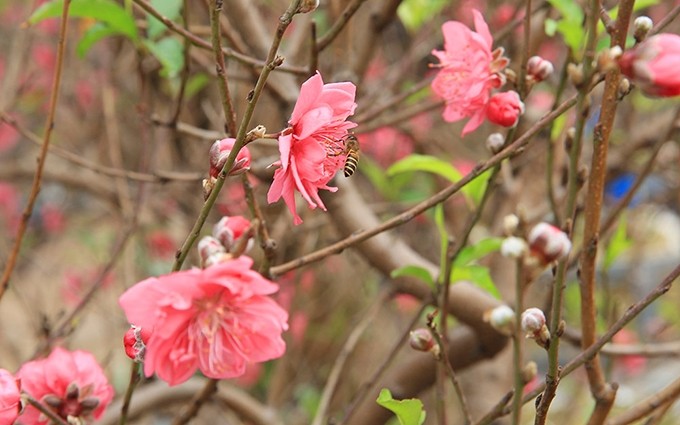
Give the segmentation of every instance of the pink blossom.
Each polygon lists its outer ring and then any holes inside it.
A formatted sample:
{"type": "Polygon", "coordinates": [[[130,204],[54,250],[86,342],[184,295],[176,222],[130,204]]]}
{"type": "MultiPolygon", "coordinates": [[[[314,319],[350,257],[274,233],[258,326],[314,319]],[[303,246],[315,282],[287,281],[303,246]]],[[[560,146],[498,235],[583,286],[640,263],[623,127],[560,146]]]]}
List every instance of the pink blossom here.
{"type": "Polygon", "coordinates": [[[622,73],[633,80],[641,89],[644,93],[651,96],[668,97],[680,95],[680,57],[680,35],[667,33],[662,33],[649,38],[632,49],[625,52],[618,61],[622,73]]]}
{"type": "MultiPolygon", "coordinates": [[[[52,408],[61,417],[65,419],[69,416],[80,418],[86,421],[99,418],[113,398],[114,392],[103,371],[92,354],[84,351],[69,351],[57,346],[47,358],[28,362],[23,365],[17,374],[17,378],[21,380],[22,389],[33,397],[52,408]]],[[[19,418],[19,422],[29,425],[43,425],[50,421],[36,409],[28,405],[19,418]]]]}
{"type": "Polygon", "coordinates": [[[381,166],[386,167],[399,160],[411,154],[414,149],[412,138],[406,134],[393,127],[384,126],[377,129],[369,133],[360,134],[358,137],[362,152],[372,156],[381,166]]]}
{"type": "Polygon", "coordinates": [[[12,127],[4,122],[0,122],[0,153],[2,153],[11,150],[18,143],[19,139],[19,133],[12,127]]]}
{"type": "Polygon", "coordinates": [[[572,245],[568,235],[558,228],[547,223],[541,222],[532,228],[527,238],[529,243],[531,253],[544,265],[563,258],[567,257],[571,249],[572,245]]]}
{"type": "MultiPolygon", "coordinates": [[[[217,178],[234,146],[236,140],[232,138],[226,138],[221,140],[216,140],[211,147],[209,151],[209,162],[210,164],[209,173],[212,178],[217,178]]],[[[228,173],[235,173],[239,171],[247,169],[250,165],[251,157],[249,150],[244,146],[239,152],[234,163],[233,169],[228,173]]]]}
{"type": "Polygon", "coordinates": [[[295,197],[296,190],[302,195],[312,209],[318,207],[327,210],[318,194],[319,188],[335,192],[337,188],[326,185],[344,165],[344,156],[339,154],[343,148],[342,138],[357,124],[346,120],[354,111],[356,107],[355,98],[356,86],[350,82],[324,84],[321,76],[318,72],[302,85],[298,99],[289,122],[290,128],[279,137],[280,160],[273,164],[279,167],[275,172],[273,182],[268,193],[268,202],[273,203],[283,197],[284,201],[294,217],[294,224],[301,224],[302,220],[296,212],[295,197]]]}
{"type": "Polygon", "coordinates": [[[19,384],[13,375],[4,369],[0,369],[0,424],[12,424],[19,414],[20,408],[20,391],[19,384]]]}
{"type": "Polygon", "coordinates": [[[452,21],[445,22],[441,28],[444,35],[444,51],[433,50],[432,54],[440,60],[440,69],[431,86],[436,94],[445,100],[446,105],[443,115],[444,120],[451,122],[459,121],[465,118],[470,118],[461,132],[463,137],[480,126],[484,119],[485,108],[492,89],[500,87],[503,83],[504,79],[500,72],[507,64],[507,59],[502,57],[502,49],[492,52],[492,46],[493,40],[482,14],[477,10],[473,10],[476,33],[472,31],[460,22],[452,21]]]}
{"type": "Polygon", "coordinates": [[[167,231],[160,229],[149,232],[145,237],[145,245],[151,257],[157,259],[168,259],[172,257],[176,251],[177,247],[177,244],[172,237],[167,231]]]}
{"type": "Polygon", "coordinates": [[[145,357],[146,345],[150,336],[150,331],[134,325],[132,325],[125,334],[123,340],[125,352],[129,358],[137,362],[143,362],[145,357]]]}
{"type": "Polygon", "coordinates": [[[512,127],[516,125],[521,115],[524,111],[524,105],[519,96],[514,90],[506,92],[494,94],[489,100],[486,109],[486,117],[491,122],[506,127],[512,127]]]}
{"type": "Polygon", "coordinates": [[[155,373],[172,386],[186,381],[198,368],[206,376],[217,379],[235,378],[244,374],[247,362],[261,362],[280,357],[285,351],[285,344],[280,334],[287,329],[287,313],[267,295],[278,291],[278,286],[251,269],[252,259],[243,256],[215,265],[204,270],[198,269],[176,272],[156,278],[149,278],[128,289],[118,300],[129,322],[151,332],[146,348],[144,370],[146,377],[155,373]]]}

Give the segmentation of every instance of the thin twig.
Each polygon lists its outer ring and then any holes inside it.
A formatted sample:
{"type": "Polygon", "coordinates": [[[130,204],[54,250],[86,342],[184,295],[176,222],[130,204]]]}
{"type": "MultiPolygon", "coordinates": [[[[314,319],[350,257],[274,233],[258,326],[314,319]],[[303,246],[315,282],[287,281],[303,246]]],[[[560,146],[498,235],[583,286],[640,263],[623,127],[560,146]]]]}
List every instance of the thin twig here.
{"type": "MultiPolygon", "coordinates": [[[[183,40],[183,53],[184,61],[182,70],[180,76],[180,84],[174,112],[171,117],[170,122],[170,126],[175,129],[182,109],[187,84],[190,74],[190,57],[191,43],[189,39],[185,37],[183,40]]],[[[189,0],[183,0],[182,13],[183,27],[186,32],[189,32],[189,0]]]]}
{"type": "Polygon", "coordinates": [[[513,364],[514,392],[515,396],[512,403],[512,425],[520,425],[521,415],[523,389],[525,384],[523,373],[523,348],[524,338],[521,329],[521,318],[524,308],[524,288],[525,284],[523,258],[519,258],[515,262],[516,271],[515,276],[515,321],[514,332],[512,336],[513,344],[513,364]]]}
{"type": "Polygon", "coordinates": [[[328,46],[329,46],[345,26],[353,15],[366,0],[354,0],[347,5],[338,20],[336,20],[331,28],[321,37],[316,42],[316,46],[317,52],[321,52],[328,46]]]}
{"type": "Polygon", "coordinates": [[[650,31],[648,34],[648,38],[660,32],[675,19],[680,15],[680,5],[676,5],[670,12],[666,14],[664,18],[657,23],[650,31]]]}
{"type": "Polygon", "coordinates": [[[45,131],[42,143],[42,147],[37,162],[36,171],[30,193],[28,197],[27,204],[22,214],[22,218],[19,224],[15,239],[14,244],[7,260],[0,283],[0,301],[9,286],[9,281],[17,261],[22,242],[40,190],[43,171],[47,157],[52,132],[55,125],[55,121],[56,108],[59,94],[66,42],[66,35],[68,24],[68,16],[71,0],[65,0],[63,4],[55,68],[55,72],[52,82],[48,113],[45,125],[45,131]]]}
{"type": "Polygon", "coordinates": [[[59,416],[52,410],[47,407],[33,397],[23,391],[22,395],[22,399],[35,408],[48,418],[55,424],[60,425],[69,425],[64,419],[59,416]]]}
{"type": "Polygon", "coordinates": [[[651,395],[630,408],[624,413],[606,422],[606,425],[628,425],[648,415],[661,406],[680,397],[680,378],[677,378],[671,383],[656,393],[651,395]]]}
{"type": "Polygon", "coordinates": [[[172,423],[172,425],[186,425],[190,420],[196,416],[202,405],[212,397],[217,390],[218,379],[209,379],[202,389],[196,395],[189,406],[184,409],[175,419],[172,423]]]}
{"type": "Polygon", "coordinates": [[[353,329],[335,360],[330,373],[327,379],[313,420],[311,425],[321,425],[325,422],[327,411],[347,360],[356,347],[361,337],[370,324],[372,323],[386,300],[391,296],[390,291],[384,290],[378,296],[357,325],[353,329]]]}
{"type": "Polygon", "coordinates": [[[224,0],[208,0],[210,12],[211,32],[211,39],[216,68],[218,84],[222,106],[225,122],[225,131],[232,136],[236,134],[237,129],[235,112],[232,102],[228,84],[225,61],[222,47],[220,27],[220,17],[224,0]]]}
{"type": "Polygon", "coordinates": [[[125,394],[123,400],[121,407],[120,414],[120,418],[119,425],[125,425],[127,421],[129,412],[130,404],[134,390],[137,385],[141,380],[141,374],[140,367],[139,363],[132,361],[131,364],[130,376],[125,394]]]}

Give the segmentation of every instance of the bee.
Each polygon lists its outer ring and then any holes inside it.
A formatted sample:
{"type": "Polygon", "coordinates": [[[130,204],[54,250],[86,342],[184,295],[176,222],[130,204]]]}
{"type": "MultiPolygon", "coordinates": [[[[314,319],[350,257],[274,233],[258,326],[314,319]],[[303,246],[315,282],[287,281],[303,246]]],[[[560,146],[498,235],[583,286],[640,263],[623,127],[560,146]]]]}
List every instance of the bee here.
{"type": "Polygon", "coordinates": [[[349,177],[353,175],[357,168],[359,160],[360,155],[360,151],[358,139],[353,134],[349,134],[343,138],[345,147],[343,152],[346,156],[344,167],[344,173],[345,177],[349,177]]]}

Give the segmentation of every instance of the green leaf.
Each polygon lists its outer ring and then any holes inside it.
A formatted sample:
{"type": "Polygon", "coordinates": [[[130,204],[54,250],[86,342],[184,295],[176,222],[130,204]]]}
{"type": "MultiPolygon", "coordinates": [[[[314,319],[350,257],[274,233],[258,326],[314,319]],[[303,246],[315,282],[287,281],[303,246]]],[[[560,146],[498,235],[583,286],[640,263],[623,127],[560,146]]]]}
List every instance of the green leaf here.
{"type": "Polygon", "coordinates": [[[415,399],[396,400],[392,398],[391,392],[387,389],[382,389],[376,401],[381,406],[393,412],[398,418],[400,425],[422,425],[424,422],[426,417],[426,413],[423,409],[423,404],[419,399],[415,399]]]}
{"type": "Polygon", "coordinates": [[[503,239],[499,238],[488,238],[482,240],[475,244],[463,248],[453,264],[456,266],[464,266],[482,258],[491,253],[499,250],[503,239]]]}
{"type": "Polygon", "coordinates": [[[550,37],[554,36],[556,32],[557,28],[557,21],[553,19],[547,18],[544,22],[544,30],[546,34],[550,37]]]}
{"type": "Polygon", "coordinates": [[[185,90],[185,95],[187,100],[191,98],[203,89],[212,80],[206,74],[202,73],[198,73],[193,75],[189,77],[185,90]]]}
{"type": "Polygon", "coordinates": [[[445,220],[443,204],[440,203],[435,206],[434,211],[434,219],[440,238],[440,268],[439,275],[444,277],[446,268],[447,255],[448,233],[445,224],[445,220]]]}
{"type": "Polygon", "coordinates": [[[393,270],[390,274],[391,278],[395,278],[407,276],[414,277],[428,284],[432,288],[434,288],[434,280],[429,271],[423,267],[418,266],[414,265],[409,265],[393,270]]]}
{"type": "Polygon", "coordinates": [[[614,233],[610,239],[606,247],[603,263],[604,269],[608,270],[616,259],[623,253],[630,248],[632,244],[632,240],[627,237],[627,219],[625,214],[621,215],[614,233]]]}
{"type": "MultiPolygon", "coordinates": [[[[154,8],[162,15],[172,21],[174,21],[179,18],[183,3],[183,0],[152,0],[151,3],[154,8]]],[[[147,14],[147,34],[150,39],[157,39],[166,29],[165,24],[149,14],[147,14]]]]}
{"type": "Polygon", "coordinates": [[[546,22],[545,26],[546,34],[553,35],[557,32],[561,34],[565,42],[571,49],[574,55],[578,56],[580,49],[582,49],[585,38],[585,30],[583,27],[584,13],[579,3],[574,0],[547,0],[560,14],[562,18],[556,21],[546,22]]]}
{"type": "Polygon", "coordinates": [[[400,19],[406,28],[411,31],[414,32],[419,29],[422,25],[431,20],[437,15],[448,2],[448,0],[403,0],[397,9],[397,13],[400,19]]]}
{"type": "Polygon", "coordinates": [[[563,114],[554,119],[552,124],[551,133],[550,137],[552,142],[554,142],[558,139],[565,127],[566,123],[566,114],[563,114]]]}
{"type": "MultiPolygon", "coordinates": [[[[119,34],[125,35],[134,41],[138,41],[138,35],[134,19],[128,12],[112,0],[72,0],[69,10],[69,17],[91,18],[104,23],[119,34]]],[[[27,23],[31,25],[42,21],[49,18],[61,17],[63,6],[63,0],[52,0],[42,5],[28,18],[27,23]]]]}
{"type": "Polygon", "coordinates": [[[143,43],[149,50],[159,61],[162,65],[161,75],[168,78],[173,78],[177,76],[182,69],[184,64],[183,45],[180,41],[173,37],[167,37],[155,42],[148,40],[144,40],[143,43]]]}
{"type": "Polygon", "coordinates": [[[117,29],[108,26],[101,22],[97,22],[87,30],[79,41],[76,47],[76,51],[79,57],[83,58],[95,43],[100,40],[109,36],[121,34],[117,29]]]}
{"type": "Polygon", "coordinates": [[[393,199],[394,195],[393,188],[388,179],[384,170],[374,161],[365,154],[361,159],[361,163],[359,169],[363,175],[367,177],[374,187],[387,199],[393,199]]]}
{"type": "Polygon", "coordinates": [[[460,180],[462,176],[454,166],[447,162],[438,158],[432,156],[426,155],[413,154],[406,157],[390,166],[387,171],[388,177],[393,175],[410,171],[424,171],[440,175],[453,183],[460,180]]]}
{"type": "Polygon", "coordinates": [[[467,184],[461,189],[467,198],[475,205],[479,205],[484,194],[486,190],[489,178],[492,173],[492,169],[488,169],[467,184]]]}
{"type": "Polygon", "coordinates": [[[452,271],[450,277],[450,282],[453,284],[458,281],[469,281],[488,292],[497,299],[501,299],[500,294],[490,275],[488,268],[483,266],[475,265],[468,265],[464,266],[455,266],[452,271]]]}

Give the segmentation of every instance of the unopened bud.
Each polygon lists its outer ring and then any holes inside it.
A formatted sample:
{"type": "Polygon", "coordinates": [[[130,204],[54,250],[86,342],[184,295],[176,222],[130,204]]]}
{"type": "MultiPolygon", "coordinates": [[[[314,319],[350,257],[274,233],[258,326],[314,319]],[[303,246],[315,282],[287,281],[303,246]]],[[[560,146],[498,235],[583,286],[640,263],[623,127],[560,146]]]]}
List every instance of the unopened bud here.
{"type": "Polygon", "coordinates": [[[100,403],[100,399],[96,397],[87,397],[80,402],[80,405],[82,409],[82,413],[85,415],[92,412],[98,407],[100,403]]]}
{"type": "Polygon", "coordinates": [[[617,90],[617,96],[619,100],[620,100],[629,94],[632,88],[631,84],[629,79],[622,77],[619,83],[617,90]]]}
{"type": "Polygon", "coordinates": [[[516,231],[520,223],[520,218],[515,214],[509,214],[503,217],[503,228],[505,235],[513,235],[516,231]]]}
{"type": "Polygon", "coordinates": [[[414,330],[409,333],[409,344],[414,350],[426,352],[433,352],[438,351],[438,346],[431,333],[428,329],[423,328],[419,328],[414,330]]]}
{"type": "Polygon", "coordinates": [[[537,376],[538,370],[536,362],[532,361],[529,361],[524,367],[522,370],[522,378],[525,384],[530,382],[537,376]]]}
{"type": "Polygon", "coordinates": [[[567,68],[567,73],[571,82],[574,86],[579,87],[582,85],[584,79],[583,68],[581,64],[568,63],[567,68]]]}
{"type": "Polygon", "coordinates": [[[150,337],[150,332],[138,326],[132,325],[125,334],[123,339],[125,352],[128,357],[136,362],[140,363],[144,361],[146,345],[150,337]]]}
{"type": "Polygon", "coordinates": [[[197,246],[198,251],[201,262],[205,262],[206,259],[216,254],[222,254],[226,253],[226,248],[219,240],[214,237],[210,236],[204,236],[199,242],[197,246]]]}
{"type": "Polygon", "coordinates": [[[536,225],[529,234],[528,239],[531,254],[540,260],[543,265],[547,265],[559,259],[565,258],[569,253],[572,246],[568,236],[558,228],[547,223],[542,222],[536,225]]]}
{"type": "MultiPolygon", "coordinates": [[[[213,228],[213,235],[222,245],[227,251],[231,251],[232,247],[237,239],[241,238],[244,233],[248,230],[251,224],[249,220],[241,216],[224,216],[213,228]]],[[[248,242],[252,246],[252,240],[248,242]]]]}
{"type": "Polygon", "coordinates": [[[598,54],[597,59],[597,67],[600,72],[605,73],[618,68],[618,64],[617,61],[621,56],[623,52],[620,46],[615,46],[609,49],[605,49],[598,54]]]}
{"type": "Polygon", "coordinates": [[[527,66],[527,75],[535,81],[538,82],[542,81],[549,77],[554,71],[554,67],[550,61],[546,60],[539,56],[534,56],[528,59],[527,66]]]}
{"type": "Polygon", "coordinates": [[[648,33],[653,27],[653,23],[652,19],[646,16],[640,16],[635,19],[633,23],[633,27],[634,37],[637,43],[642,42],[646,37],[648,33]]]}
{"type": "Polygon", "coordinates": [[[507,336],[511,335],[514,331],[515,313],[508,305],[502,305],[484,313],[483,320],[491,325],[496,330],[500,333],[507,336]]]}
{"type": "Polygon", "coordinates": [[[528,250],[528,246],[524,239],[515,236],[511,236],[504,239],[500,249],[501,253],[504,257],[515,258],[515,259],[522,258],[528,250]]]}
{"type": "MultiPolygon", "coordinates": [[[[235,139],[231,138],[226,138],[221,140],[216,140],[211,147],[209,151],[209,173],[210,177],[217,178],[225,164],[235,144],[235,139]]],[[[249,169],[251,158],[250,153],[246,147],[243,147],[239,152],[231,169],[226,171],[231,175],[239,174],[249,169]]]]}
{"type": "Polygon", "coordinates": [[[319,5],[319,0],[302,0],[298,8],[298,13],[307,13],[315,10],[319,5]]]}
{"type": "Polygon", "coordinates": [[[500,133],[491,133],[487,138],[486,142],[486,146],[489,151],[494,154],[499,152],[503,147],[505,143],[505,137],[500,133]]]}
{"type": "Polygon", "coordinates": [[[534,339],[540,345],[545,348],[547,348],[550,340],[550,333],[546,325],[546,319],[544,314],[539,308],[529,308],[522,313],[521,322],[522,329],[528,339],[529,338],[534,339]]]}

